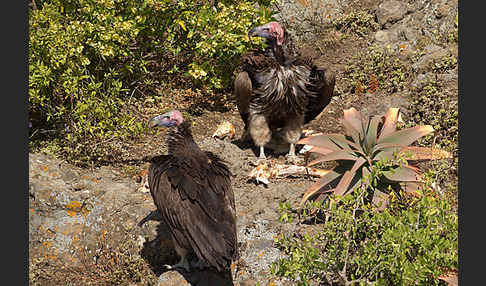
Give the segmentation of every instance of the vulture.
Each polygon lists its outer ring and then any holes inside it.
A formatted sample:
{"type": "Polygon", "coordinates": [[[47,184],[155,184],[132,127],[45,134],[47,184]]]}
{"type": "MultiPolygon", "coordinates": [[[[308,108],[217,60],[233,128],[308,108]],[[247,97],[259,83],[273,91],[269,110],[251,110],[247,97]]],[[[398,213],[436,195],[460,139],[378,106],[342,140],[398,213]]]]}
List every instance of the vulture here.
{"type": "Polygon", "coordinates": [[[191,131],[191,124],[183,119],[181,112],[175,110],[153,117],[149,122],[149,127],[169,127],[165,138],[168,148],[168,154],[157,156],[151,159],[148,174],[148,181],[150,192],[157,209],[150,214],[139,223],[140,227],[145,221],[152,219],[162,220],[167,226],[177,254],[181,257],[179,263],[172,265],[164,265],[168,269],[184,268],[187,272],[191,271],[191,267],[195,265],[201,269],[205,267],[213,267],[219,272],[230,270],[231,263],[238,258],[237,245],[235,202],[231,184],[231,173],[223,160],[211,152],[203,152],[194,141],[191,131]],[[189,254],[195,254],[199,261],[191,265],[188,258],[189,254]]]}
{"type": "Polygon", "coordinates": [[[271,148],[272,143],[284,143],[288,151],[287,160],[292,161],[296,160],[295,149],[295,143],[300,139],[303,125],[316,118],[329,103],[333,94],[336,77],[325,68],[315,65],[311,56],[303,56],[295,50],[290,34],[277,22],[271,22],[264,25],[253,28],[248,33],[249,37],[253,36],[266,38],[266,49],[250,51],[242,56],[240,68],[234,82],[234,94],[238,109],[245,126],[244,139],[250,137],[259,150],[258,160],[266,160],[264,148],[271,148]]]}

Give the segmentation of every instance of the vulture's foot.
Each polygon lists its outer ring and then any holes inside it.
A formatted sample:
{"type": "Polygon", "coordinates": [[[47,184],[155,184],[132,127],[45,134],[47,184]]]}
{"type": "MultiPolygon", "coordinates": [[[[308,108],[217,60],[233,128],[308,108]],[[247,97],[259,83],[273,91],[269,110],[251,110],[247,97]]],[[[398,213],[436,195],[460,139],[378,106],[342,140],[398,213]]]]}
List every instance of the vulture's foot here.
{"type": "Polygon", "coordinates": [[[294,154],[288,154],[284,157],[286,158],[286,163],[290,164],[294,164],[295,165],[299,163],[303,162],[303,159],[302,159],[298,157],[294,154]]]}
{"type": "Polygon", "coordinates": [[[303,160],[297,157],[295,153],[295,144],[292,144],[291,142],[289,153],[285,156],[286,158],[286,162],[290,164],[296,164],[303,161],[303,160]]]}
{"type": "Polygon", "coordinates": [[[167,265],[167,264],[163,266],[164,268],[168,270],[183,269],[187,272],[190,272],[190,264],[186,257],[182,257],[184,258],[181,258],[180,262],[176,264],[172,265],[167,265]]]}
{"type": "Polygon", "coordinates": [[[257,166],[262,165],[266,163],[266,159],[265,157],[263,158],[259,157],[255,159],[250,162],[251,165],[257,166]]]}

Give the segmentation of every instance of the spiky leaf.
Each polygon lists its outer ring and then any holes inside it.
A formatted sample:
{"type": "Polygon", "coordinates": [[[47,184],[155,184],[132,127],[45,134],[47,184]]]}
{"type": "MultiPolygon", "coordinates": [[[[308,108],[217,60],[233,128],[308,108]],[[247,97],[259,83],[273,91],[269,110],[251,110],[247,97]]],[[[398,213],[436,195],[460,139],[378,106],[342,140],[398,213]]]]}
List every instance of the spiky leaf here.
{"type": "Polygon", "coordinates": [[[413,195],[418,195],[418,191],[422,184],[421,182],[404,182],[400,184],[401,188],[406,192],[413,195]]]}
{"type": "MultiPolygon", "coordinates": [[[[343,175],[338,169],[332,169],[334,170],[330,170],[330,172],[323,176],[313,185],[305,192],[300,204],[302,205],[311,197],[315,194],[322,188],[329,184],[343,175]]],[[[328,190],[329,192],[332,190],[328,190]]]]}
{"type": "Polygon", "coordinates": [[[379,139],[377,143],[381,144],[382,143],[391,143],[400,144],[404,146],[407,146],[414,142],[418,139],[434,131],[433,127],[429,125],[423,126],[417,126],[397,131],[379,139]]]}
{"type": "Polygon", "coordinates": [[[401,166],[394,169],[382,172],[385,177],[385,178],[391,181],[400,182],[420,182],[421,178],[418,172],[418,169],[410,166],[401,166]]]}
{"type": "Polygon", "coordinates": [[[376,145],[378,129],[378,127],[382,119],[378,116],[374,116],[368,121],[366,133],[365,142],[365,147],[368,152],[376,145]]]}
{"type": "Polygon", "coordinates": [[[324,155],[328,154],[333,152],[333,150],[323,147],[319,147],[315,146],[313,147],[308,151],[311,152],[316,153],[324,155]]]}
{"type": "Polygon", "coordinates": [[[335,160],[351,160],[353,161],[357,159],[357,156],[352,153],[348,151],[335,151],[333,152],[322,156],[310,162],[307,166],[309,167],[319,163],[324,162],[335,160]]]}
{"type": "Polygon", "coordinates": [[[338,139],[342,138],[342,140],[346,140],[347,141],[343,135],[339,134],[325,134],[327,135],[323,135],[309,136],[299,140],[296,144],[306,144],[312,146],[326,148],[334,151],[338,151],[343,149],[343,145],[347,149],[351,150],[350,148],[345,145],[341,142],[340,143],[340,144],[335,143],[337,138],[338,139]],[[335,140],[331,140],[332,137],[335,140]]]}
{"type": "MultiPolygon", "coordinates": [[[[363,117],[362,119],[361,113],[354,108],[352,106],[352,108],[345,110],[344,111],[344,115],[343,122],[346,129],[347,134],[351,136],[352,136],[352,134],[357,132],[359,134],[360,138],[364,138],[363,121],[363,117]]],[[[357,143],[360,141],[354,141],[357,143]]]]}
{"type": "Polygon", "coordinates": [[[403,147],[401,146],[395,145],[398,147],[393,147],[383,148],[373,156],[373,159],[372,159],[374,162],[382,160],[389,160],[393,158],[394,158],[394,154],[398,154],[399,152],[403,147]]]}
{"type": "MultiPolygon", "coordinates": [[[[360,180],[362,174],[358,174],[357,171],[367,160],[363,157],[359,157],[355,162],[351,170],[345,172],[338,185],[334,190],[334,194],[343,196],[348,190],[348,188],[351,183],[353,179],[357,175],[358,175],[360,180]]],[[[356,185],[356,181],[355,184],[353,185],[356,185]]]]}
{"type": "Polygon", "coordinates": [[[396,127],[399,115],[400,109],[398,108],[389,108],[387,112],[384,117],[384,123],[379,136],[378,140],[380,140],[396,131],[396,127]]]}

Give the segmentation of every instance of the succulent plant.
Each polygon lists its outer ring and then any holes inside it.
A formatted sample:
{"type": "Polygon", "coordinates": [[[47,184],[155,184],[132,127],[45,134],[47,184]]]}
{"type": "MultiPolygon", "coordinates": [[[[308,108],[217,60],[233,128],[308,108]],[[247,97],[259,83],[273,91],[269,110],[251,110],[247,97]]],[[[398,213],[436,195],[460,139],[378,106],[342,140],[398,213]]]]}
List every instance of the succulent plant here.
{"type": "Polygon", "coordinates": [[[390,108],[384,116],[375,116],[365,119],[354,107],[344,111],[343,125],[345,129],[345,135],[339,134],[329,134],[310,136],[302,139],[296,144],[306,144],[312,146],[310,152],[322,155],[308,164],[310,166],[323,162],[335,160],[338,165],[324,175],[306,191],[301,202],[301,206],[309,199],[318,195],[322,198],[324,194],[332,193],[343,196],[358,187],[369,187],[371,183],[367,180],[381,162],[387,162],[385,168],[381,168],[380,175],[377,182],[375,177],[373,197],[373,201],[386,201],[382,196],[387,196],[389,185],[396,189],[397,185],[402,189],[408,192],[415,192],[421,181],[420,169],[410,164],[417,161],[443,158],[450,156],[447,152],[433,148],[409,146],[418,139],[434,131],[433,127],[429,125],[413,127],[397,131],[397,124],[399,116],[399,108],[390,108]]]}

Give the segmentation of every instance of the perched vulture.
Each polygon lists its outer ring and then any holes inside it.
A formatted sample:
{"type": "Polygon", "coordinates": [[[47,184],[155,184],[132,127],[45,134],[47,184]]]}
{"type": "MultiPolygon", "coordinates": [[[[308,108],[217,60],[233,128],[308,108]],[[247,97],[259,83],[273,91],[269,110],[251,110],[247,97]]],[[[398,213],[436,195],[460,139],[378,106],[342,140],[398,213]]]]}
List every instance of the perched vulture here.
{"type": "Polygon", "coordinates": [[[243,55],[240,70],[234,82],[234,91],[237,104],[240,114],[245,125],[245,137],[250,136],[254,143],[259,149],[259,159],[265,159],[264,147],[270,147],[269,141],[281,140],[286,144],[288,152],[287,157],[290,161],[295,161],[295,144],[300,138],[303,125],[314,119],[329,103],[333,95],[335,76],[327,72],[325,68],[316,66],[311,57],[304,57],[295,51],[290,34],[277,22],[272,22],[249,30],[249,36],[256,36],[265,38],[267,47],[263,50],[255,50],[243,55]]]}
{"type": "Polygon", "coordinates": [[[176,110],[153,117],[149,122],[149,127],[171,127],[166,134],[166,140],[169,154],[153,157],[148,172],[148,181],[152,197],[157,209],[138,224],[141,225],[146,221],[155,217],[165,222],[168,227],[175,249],[180,258],[180,262],[172,266],[166,265],[169,269],[183,267],[190,272],[191,265],[188,259],[188,254],[194,253],[199,260],[196,264],[200,267],[213,267],[218,271],[224,271],[229,269],[233,260],[237,259],[237,244],[235,208],[234,196],[230,182],[231,173],[225,163],[213,153],[202,151],[194,141],[191,131],[189,122],[183,120],[182,114],[176,110]]]}

